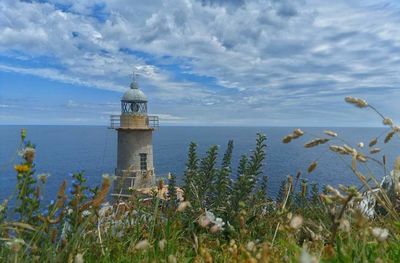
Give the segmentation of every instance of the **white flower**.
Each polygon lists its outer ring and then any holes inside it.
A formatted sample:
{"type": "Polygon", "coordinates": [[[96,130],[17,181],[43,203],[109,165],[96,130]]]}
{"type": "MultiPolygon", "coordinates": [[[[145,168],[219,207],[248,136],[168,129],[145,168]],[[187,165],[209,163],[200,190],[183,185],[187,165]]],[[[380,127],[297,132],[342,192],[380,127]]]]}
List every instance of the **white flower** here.
{"type": "Polygon", "coordinates": [[[223,227],[225,224],[225,222],[223,222],[222,218],[217,218],[212,212],[208,211],[206,211],[206,213],[200,216],[198,222],[200,226],[205,228],[206,227],[211,223],[213,224],[210,230],[213,233],[220,231],[224,229],[223,227]]]}
{"type": "Polygon", "coordinates": [[[87,216],[91,215],[91,212],[88,210],[84,210],[82,213],[82,215],[86,217],[87,216]]]}
{"type": "Polygon", "coordinates": [[[382,242],[386,240],[388,238],[389,232],[386,228],[382,228],[376,227],[372,229],[372,234],[378,241],[382,242]]]}
{"type": "Polygon", "coordinates": [[[296,230],[300,228],[301,228],[301,227],[303,223],[303,218],[301,216],[297,215],[295,215],[291,220],[289,225],[292,229],[296,230]]]}
{"type": "Polygon", "coordinates": [[[215,219],[215,216],[212,212],[208,211],[206,211],[206,216],[212,223],[215,219]]]}
{"type": "Polygon", "coordinates": [[[225,222],[223,222],[222,218],[217,218],[213,221],[211,222],[218,226],[222,231],[223,229],[224,224],[225,226],[225,222]]]}

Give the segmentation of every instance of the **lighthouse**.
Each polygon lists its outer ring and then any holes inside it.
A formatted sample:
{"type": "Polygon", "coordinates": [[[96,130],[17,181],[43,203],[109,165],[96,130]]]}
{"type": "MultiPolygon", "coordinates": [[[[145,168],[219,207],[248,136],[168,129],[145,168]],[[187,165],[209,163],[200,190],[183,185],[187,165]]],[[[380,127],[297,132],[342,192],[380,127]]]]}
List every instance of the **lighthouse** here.
{"type": "Polygon", "coordinates": [[[121,115],[112,115],[110,128],[115,129],[118,137],[117,150],[117,163],[115,172],[116,178],[113,189],[112,196],[117,197],[130,197],[132,189],[139,189],[153,186],[155,183],[155,173],[153,161],[153,154],[152,137],[153,133],[159,126],[158,116],[149,116],[147,112],[147,98],[138,85],[135,74],[128,90],[123,95],[121,101],[121,115]]]}

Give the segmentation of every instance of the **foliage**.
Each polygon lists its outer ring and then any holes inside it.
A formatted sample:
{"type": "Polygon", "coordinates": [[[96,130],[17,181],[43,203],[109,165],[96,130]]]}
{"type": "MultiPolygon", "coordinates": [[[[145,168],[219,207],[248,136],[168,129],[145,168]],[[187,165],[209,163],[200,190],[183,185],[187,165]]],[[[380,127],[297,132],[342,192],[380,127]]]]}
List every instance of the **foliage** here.
{"type": "MultiPolygon", "coordinates": [[[[158,198],[162,187],[154,188],[154,195],[142,195],[138,192],[133,192],[131,197],[124,202],[109,204],[106,198],[113,178],[104,174],[101,186],[93,188],[88,187],[83,171],[71,174],[72,182],[64,181],[60,186],[55,199],[49,202],[42,200],[41,186],[47,182],[46,175],[34,176],[35,147],[26,138],[26,129],[21,134],[21,163],[15,166],[17,177],[16,191],[10,200],[4,200],[0,206],[0,262],[264,262],[397,262],[400,257],[399,185],[400,159],[396,161],[392,172],[387,168],[385,158],[380,163],[386,176],[383,184],[379,183],[373,175],[363,175],[357,167],[379,160],[374,157],[378,152],[379,136],[372,140],[367,153],[360,147],[334,144],[345,141],[332,131],[325,131],[323,136],[311,139],[304,148],[327,147],[327,151],[348,159],[350,168],[360,181],[360,186],[324,186],[321,193],[317,184],[309,184],[300,171],[295,177],[289,176],[282,183],[277,197],[273,200],[268,191],[268,176],[262,173],[266,152],[266,136],[257,134],[255,150],[249,155],[241,156],[235,177],[231,167],[233,142],[229,141],[220,167],[218,167],[218,146],[211,146],[203,158],[199,158],[196,144],[191,142],[183,180],[184,200],[178,200],[175,174],[170,176],[166,201],[158,198]],[[374,199],[378,205],[372,208],[373,214],[362,205],[366,197],[374,199]],[[8,207],[9,201],[16,203],[12,209],[8,207]]],[[[400,130],[390,119],[384,117],[384,123],[390,129],[383,142],[388,143],[400,130]]],[[[308,134],[296,128],[293,133],[284,137],[283,142],[288,143],[308,134]]],[[[348,102],[362,108],[373,107],[363,100],[348,97],[348,102]]],[[[306,174],[311,174],[321,166],[319,157],[308,168],[306,174]]]]}

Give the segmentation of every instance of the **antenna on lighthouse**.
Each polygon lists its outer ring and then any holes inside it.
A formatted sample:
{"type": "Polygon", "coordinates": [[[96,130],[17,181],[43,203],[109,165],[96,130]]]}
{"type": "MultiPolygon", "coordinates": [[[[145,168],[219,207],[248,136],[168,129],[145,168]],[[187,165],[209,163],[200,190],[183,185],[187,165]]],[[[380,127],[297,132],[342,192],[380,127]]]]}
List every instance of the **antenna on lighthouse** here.
{"type": "Polygon", "coordinates": [[[134,69],[132,75],[132,79],[131,86],[130,84],[131,89],[138,89],[137,78],[138,78],[138,74],[134,69]]]}

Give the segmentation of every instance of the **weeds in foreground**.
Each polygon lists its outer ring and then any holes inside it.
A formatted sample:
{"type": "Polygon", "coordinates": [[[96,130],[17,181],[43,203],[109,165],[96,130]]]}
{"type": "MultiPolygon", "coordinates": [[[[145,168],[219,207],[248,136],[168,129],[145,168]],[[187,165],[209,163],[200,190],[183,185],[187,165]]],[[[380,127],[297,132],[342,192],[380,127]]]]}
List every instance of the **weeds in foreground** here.
{"type": "MultiPolygon", "coordinates": [[[[83,173],[73,173],[70,191],[67,182],[62,183],[54,200],[47,204],[43,202],[41,190],[47,179],[47,175],[34,175],[35,146],[26,139],[26,130],[21,133],[21,163],[15,166],[18,180],[14,197],[15,205],[11,210],[6,199],[0,207],[0,261],[6,262],[229,262],[397,262],[400,257],[400,227],[399,196],[400,158],[390,173],[384,155],[381,160],[375,157],[381,150],[376,146],[383,135],[373,138],[366,148],[363,143],[352,145],[332,131],[325,131],[321,138],[296,128],[291,134],[283,138],[283,143],[289,143],[304,135],[313,137],[303,147],[308,148],[323,147],[347,161],[349,168],[360,181],[359,186],[326,186],[320,191],[317,184],[309,185],[303,174],[312,172],[320,166],[318,159],[311,163],[307,170],[282,182],[278,196],[275,200],[268,196],[268,178],[263,172],[266,155],[266,135],[257,134],[255,150],[249,155],[243,155],[240,160],[236,175],[232,174],[231,162],[234,143],[229,141],[220,165],[218,165],[218,147],[213,145],[202,159],[198,156],[196,143],[190,143],[184,178],[184,200],[178,200],[175,175],[170,176],[166,201],[155,197],[163,187],[163,181],[154,191],[154,196],[145,196],[135,191],[128,200],[110,205],[106,199],[113,177],[105,175],[101,186],[92,189],[88,187],[83,173]],[[378,181],[378,175],[360,173],[359,166],[367,169],[370,162],[378,163],[382,168],[383,183],[378,181]]],[[[389,129],[383,141],[386,145],[395,135],[399,136],[400,128],[363,100],[349,97],[346,101],[361,108],[371,108],[383,118],[383,122],[389,129]]]]}

